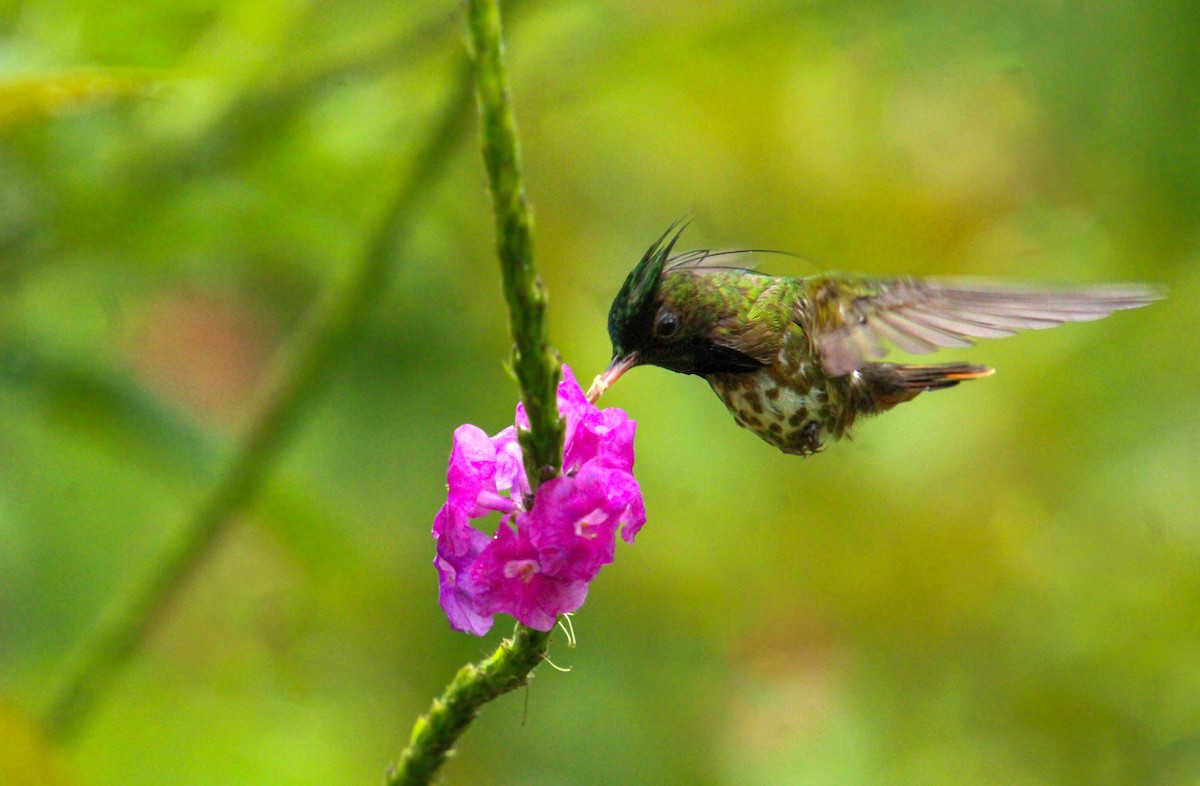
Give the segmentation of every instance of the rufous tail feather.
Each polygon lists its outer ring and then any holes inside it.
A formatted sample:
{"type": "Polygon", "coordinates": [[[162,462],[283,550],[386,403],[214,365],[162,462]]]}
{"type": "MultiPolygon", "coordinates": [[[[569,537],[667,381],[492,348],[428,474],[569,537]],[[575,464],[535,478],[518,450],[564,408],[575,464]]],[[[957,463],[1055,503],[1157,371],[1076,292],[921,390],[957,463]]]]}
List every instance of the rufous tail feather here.
{"type": "Polygon", "coordinates": [[[911,365],[884,363],[872,363],[862,367],[861,372],[869,384],[871,395],[869,404],[865,402],[867,411],[881,412],[909,400],[926,391],[952,387],[963,381],[991,376],[995,370],[985,366],[963,363],[920,365],[911,365]]]}

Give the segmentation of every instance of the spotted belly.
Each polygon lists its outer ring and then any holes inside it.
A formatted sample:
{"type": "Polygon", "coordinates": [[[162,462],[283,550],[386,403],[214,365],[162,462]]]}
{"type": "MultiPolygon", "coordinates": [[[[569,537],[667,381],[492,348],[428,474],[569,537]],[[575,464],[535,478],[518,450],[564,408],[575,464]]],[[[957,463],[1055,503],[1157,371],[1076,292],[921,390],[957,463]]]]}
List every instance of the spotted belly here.
{"type": "Polygon", "coordinates": [[[829,406],[826,387],[806,373],[799,373],[785,379],[772,367],[749,373],[711,375],[708,380],[712,388],[725,404],[739,425],[752,431],[764,440],[786,453],[802,455],[810,455],[821,450],[828,435],[826,416],[829,406]]]}

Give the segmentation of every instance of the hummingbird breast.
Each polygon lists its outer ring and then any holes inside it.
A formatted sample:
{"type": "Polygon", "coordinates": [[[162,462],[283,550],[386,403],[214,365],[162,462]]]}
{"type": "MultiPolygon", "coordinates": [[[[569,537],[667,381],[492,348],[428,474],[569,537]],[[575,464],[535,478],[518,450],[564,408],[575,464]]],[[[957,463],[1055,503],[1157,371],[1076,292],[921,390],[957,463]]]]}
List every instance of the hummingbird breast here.
{"type": "MultiPolygon", "coordinates": [[[[840,436],[843,429],[836,418],[830,418],[832,411],[828,379],[821,371],[815,354],[807,350],[807,342],[799,331],[793,331],[785,341],[775,362],[759,370],[751,372],[716,374],[707,377],[712,388],[725,404],[739,425],[750,430],[785,453],[809,455],[820,451],[831,429],[834,436],[840,436]]],[[[835,399],[840,398],[833,390],[835,399]]]]}

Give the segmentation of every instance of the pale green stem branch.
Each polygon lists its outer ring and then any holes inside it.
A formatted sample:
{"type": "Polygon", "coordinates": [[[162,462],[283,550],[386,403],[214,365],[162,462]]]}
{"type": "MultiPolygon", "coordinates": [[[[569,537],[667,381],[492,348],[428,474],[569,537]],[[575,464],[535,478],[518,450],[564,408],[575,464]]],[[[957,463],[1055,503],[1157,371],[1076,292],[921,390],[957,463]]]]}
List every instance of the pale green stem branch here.
{"type": "Polygon", "coordinates": [[[433,127],[414,152],[412,170],[389,201],[356,266],[342,283],[327,291],[304,326],[275,365],[261,401],[229,463],[184,524],[178,540],[161,556],[147,575],[101,619],[93,634],[87,639],[45,718],[48,732],[59,740],[71,737],[95,703],[154,630],[156,622],[234,519],[257,495],[308,406],[386,288],[394,264],[393,251],[411,227],[431,186],[436,183],[464,132],[469,81],[464,75],[433,127]]]}

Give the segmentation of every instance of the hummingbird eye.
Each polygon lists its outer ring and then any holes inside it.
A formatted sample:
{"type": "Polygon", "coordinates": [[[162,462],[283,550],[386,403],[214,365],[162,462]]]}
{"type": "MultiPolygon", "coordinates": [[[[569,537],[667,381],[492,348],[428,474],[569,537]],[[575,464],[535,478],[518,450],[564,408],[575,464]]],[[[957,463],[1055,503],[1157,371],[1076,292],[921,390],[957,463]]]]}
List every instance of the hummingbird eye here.
{"type": "Polygon", "coordinates": [[[670,312],[663,312],[658,318],[656,326],[656,332],[659,338],[669,338],[675,334],[678,326],[676,316],[670,312]]]}

